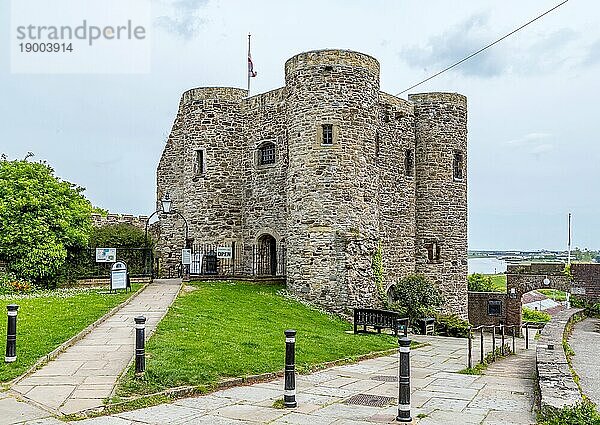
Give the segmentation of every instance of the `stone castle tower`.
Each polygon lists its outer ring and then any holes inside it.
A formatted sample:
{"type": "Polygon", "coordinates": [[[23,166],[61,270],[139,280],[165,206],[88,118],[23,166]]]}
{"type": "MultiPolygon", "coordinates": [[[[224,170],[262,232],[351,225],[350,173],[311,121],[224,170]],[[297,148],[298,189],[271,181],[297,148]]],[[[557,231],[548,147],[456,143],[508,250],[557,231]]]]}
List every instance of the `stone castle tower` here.
{"type": "MultiPolygon", "coordinates": [[[[248,274],[253,272],[252,247],[263,244],[274,251],[283,247],[287,287],[298,295],[336,312],[359,306],[380,306],[380,293],[408,274],[422,273],[438,284],[446,296],[446,309],[467,318],[467,182],[466,178],[467,124],[466,97],[452,93],[430,93],[411,95],[408,101],[379,91],[379,61],[365,54],[340,49],[304,52],[289,59],[285,65],[285,87],[248,98],[246,90],[231,88],[196,88],[185,92],[157,170],[157,197],[169,193],[178,212],[187,218],[190,238],[196,243],[235,244],[248,274]],[[378,252],[382,254],[385,288],[378,288],[372,260],[378,252]]],[[[183,222],[174,215],[161,215],[159,250],[164,262],[180,262],[180,250],[184,245],[183,222]]]]}

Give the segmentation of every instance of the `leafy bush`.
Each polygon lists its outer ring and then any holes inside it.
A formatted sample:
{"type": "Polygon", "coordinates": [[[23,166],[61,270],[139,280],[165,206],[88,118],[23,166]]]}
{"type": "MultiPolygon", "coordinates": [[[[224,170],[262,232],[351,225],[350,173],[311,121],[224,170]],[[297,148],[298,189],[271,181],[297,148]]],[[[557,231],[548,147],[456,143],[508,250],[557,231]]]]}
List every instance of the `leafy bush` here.
{"type": "Polygon", "coordinates": [[[550,321],[551,317],[548,313],[542,311],[534,310],[523,306],[522,313],[522,317],[523,321],[530,322],[546,323],[550,321]]]}
{"type": "Polygon", "coordinates": [[[454,314],[436,314],[436,333],[439,334],[452,337],[459,337],[464,338],[468,337],[468,330],[470,325],[468,321],[462,319],[454,314]]]}
{"type": "Polygon", "coordinates": [[[494,287],[491,276],[487,276],[479,273],[475,273],[468,276],[468,290],[478,292],[494,292],[494,287]]]}
{"type": "Polygon", "coordinates": [[[10,273],[0,273],[0,294],[6,294],[24,292],[28,292],[32,290],[31,284],[27,281],[17,278],[14,274],[10,273]]]}
{"type": "MultiPolygon", "coordinates": [[[[145,232],[138,227],[124,223],[119,224],[109,225],[93,228],[91,233],[89,245],[93,247],[141,248],[146,246],[145,236],[145,232]]],[[[151,243],[150,236],[148,241],[151,243]]]]}
{"type": "Polygon", "coordinates": [[[571,407],[567,406],[559,410],[555,410],[544,415],[540,419],[537,423],[544,425],[600,425],[600,415],[597,410],[595,404],[585,399],[583,401],[571,407]]]}
{"type": "Polygon", "coordinates": [[[0,160],[0,258],[6,262],[8,270],[20,278],[38,284],[53,285],[66,261],[68,252],[86,245],[92,225],[90,216],[92,207],[82,194],[84,189],[54,176],[54,170],[45,163],[31,163],[27,161],[16,161],[0,160]]]}
{"type": "Polygon", "coordinates": [[[392,300],[390,308],[397,310],[403,315],[408,316],[412,323],[417,319],[434,315],[436,309],[444,303],[444,299],[439,289],[423,275],[410,275],[400,280],[398,284],[394,286],[390,292],[390,296],[392,300]]]}

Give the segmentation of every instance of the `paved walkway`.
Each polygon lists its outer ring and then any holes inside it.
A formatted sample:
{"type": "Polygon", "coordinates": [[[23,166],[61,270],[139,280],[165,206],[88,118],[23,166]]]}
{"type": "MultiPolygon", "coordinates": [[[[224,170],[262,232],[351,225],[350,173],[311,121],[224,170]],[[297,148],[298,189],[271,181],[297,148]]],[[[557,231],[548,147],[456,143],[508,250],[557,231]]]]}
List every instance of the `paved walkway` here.
{"type": "MultiPolygon", "coordinates": [[[[184,399],[168,404],[73,423],[73,425],[194,424],[234,424],[255,423],[324,425],[333,424],[355,425],[362,424],[393,423],[396,415],[398,359],[396,355],[363,361],[356,364],[336,367],[309,375],[301,375],[297,377],[298,409],[277,409],[272,407],[274,401],[282,398],[283,380],[279,379],[269,382],[219,391],[205,396],[184,399]],[[360,394],[378,398],[382,405],[377,407],[352,403],[349,399],[360,394]]],[[[532,412],[535,360],[535,344],[533,340],[529,351],[520,350],[519,354],[492,365],[483,376],[473,376],[454,373],[466,366],[466,339],[415,336],[417,340],[432,344],[411,352],[412,415],[419,425],[476,424],[535,424],[535,417],[532,412]]],[[[522,348],[524,341],[519,339],[518,347],[522,348]]]]}
{"type": "Polygon", "coordinates": [[[572,358],[573,367],[579,376],[582,390],[594,403],[600,404],[600,369],[597,365],[600,354],[600,319],[588,318],[575,325],[569,343],[575,354],[572,358]]]}
{"type": "MultiPolygon", "coordinates": [[[[134,353],[134,317],[140,315],[147,317],[147,337],[152,333],[176,296],[181,282],[175,280],[156,280],[119,311],[92,331],[88,335],[37,371],[10,388],[27,401],[31,401],[50,412],[68,414],[103,405],[103,399],[109,397],[118,377],[132,358],[134,353]]],[[[0,411],[17,406],[17,401],[9,397],[4,397],[0,402],[0,411]]],[[[25,419],[31,419],[48,416],[46,412],[34,412],[33,406],[25,419]]],[[[6,417],[0,417],[0,424],[13,423],[24,416],[17,417],[13,422],[7,422],[6,417]]]]}

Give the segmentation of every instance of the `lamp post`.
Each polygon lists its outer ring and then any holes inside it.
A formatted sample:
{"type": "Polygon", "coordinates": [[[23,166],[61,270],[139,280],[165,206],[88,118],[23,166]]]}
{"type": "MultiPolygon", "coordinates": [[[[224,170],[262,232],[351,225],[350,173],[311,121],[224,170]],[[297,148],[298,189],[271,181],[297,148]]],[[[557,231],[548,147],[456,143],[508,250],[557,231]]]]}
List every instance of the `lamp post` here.
{"type": "MultiPolygon", "coordinates": [[[[160,213],[167,214],[175,214],[182,218],[184,222],[185,228],[185,243],[184,248],[190,248],[189,229],[187,221],[185,217],[179,212],[175,210],[172,210],[172,201],[168,192],[167,192],[160,201],[161,203],[161,210],[157,210],[150,215],[146,221],[145,230],[145,244],[148,249],[148,228],[150,219],[155,215],[160,213]]],[[[188,266],[186,266],[186,274],[190,275],[189,274],[188,266]]]]}

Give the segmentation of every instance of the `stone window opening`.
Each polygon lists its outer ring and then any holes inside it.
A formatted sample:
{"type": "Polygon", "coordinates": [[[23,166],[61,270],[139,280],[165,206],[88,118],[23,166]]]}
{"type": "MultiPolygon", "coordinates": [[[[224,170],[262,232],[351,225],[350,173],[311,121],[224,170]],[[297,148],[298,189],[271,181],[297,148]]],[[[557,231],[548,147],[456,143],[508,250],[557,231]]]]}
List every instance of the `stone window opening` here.
{"type": "Polygon", "coordinates": [[[453,161],[453,176],[455,180],[462,180],[464,176],[463,170],[464,166],[464,157],[461,151],[456,151],[454,152],[453,161]]]}
{"type": "Polygon", "coordinates": [[[440,246],[437,242],[434,242],[427,244],[428,260],[429,263],[435,263],[440,261],[441,257],[441,250],[440,246]]]}
{"type": "Polygon", "coordinates": [[[205,169],[205,152],[203,149],[199,149],[195,151],[194,173],[194,174],[198,176],[200,175],[204,175],[206,170],[205,169]]]}
{"type": "Polygon", "coordinates": [[[500,300],[489,300],[488,303],[488,315],[491,316],[501,316],[502,314],[502,301],[500,300]]]}
{"type": "Polygon", "coordinates": [[[379,158],[380,150],[380,137],[378,132],[376,132],[375,137],[375,158],[376,160],[379,158]]]}
{"type": "Polygon", "coordinates": [[[272,142],[266,142],[259,147],[258,158],[258,165],[266,165],[275,164],[276,160],[275,155],[275,144],[272,142]]]}
{"type": "Polygon", "coordinates": [[[331,124],[323,124],[322,127],[322,144],[325,145],[332,145],[333,143],[333,125],[331,124]]]}
{"type": "Polygon", "coordinates": [[[414,153],[412,149],[408,149],[406,150],[405,151],[404,163],[405,171],[405,176],[408,177],[414,177],[414,153]]]}

